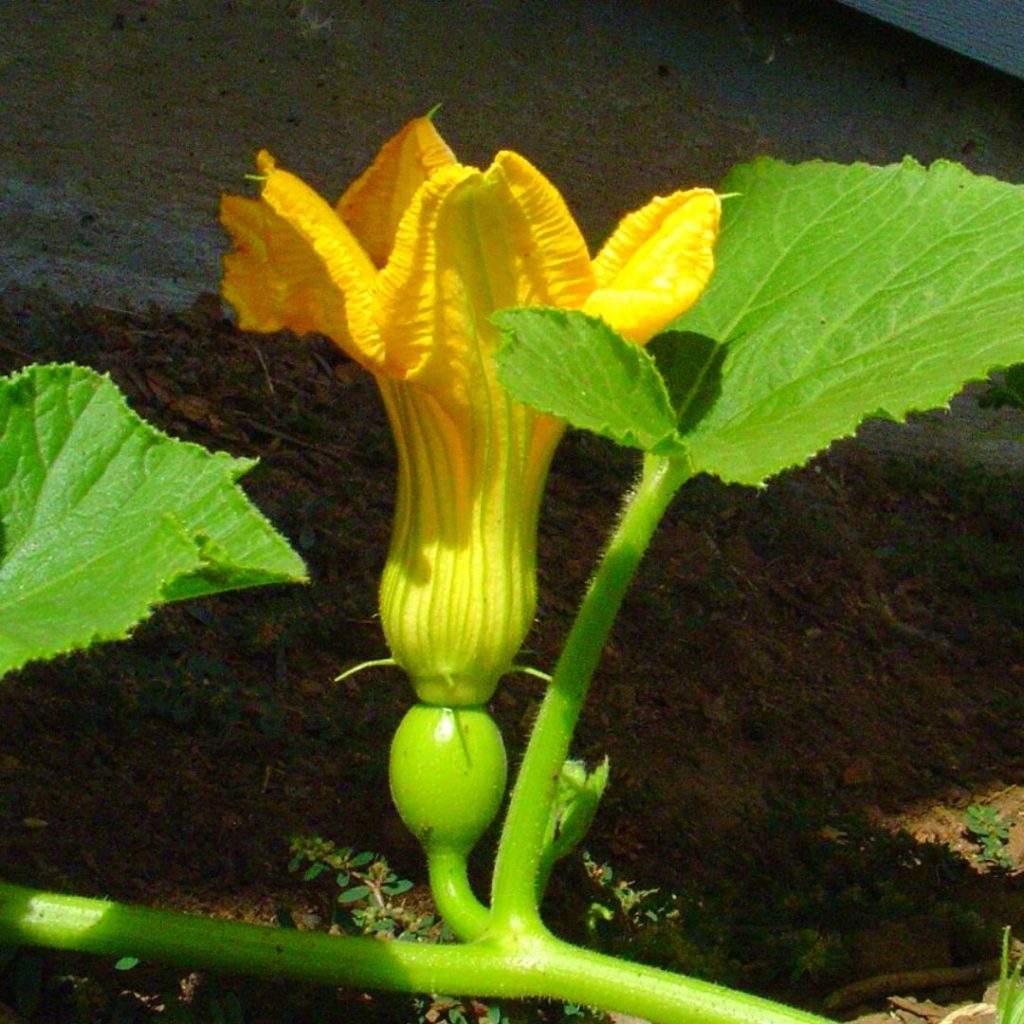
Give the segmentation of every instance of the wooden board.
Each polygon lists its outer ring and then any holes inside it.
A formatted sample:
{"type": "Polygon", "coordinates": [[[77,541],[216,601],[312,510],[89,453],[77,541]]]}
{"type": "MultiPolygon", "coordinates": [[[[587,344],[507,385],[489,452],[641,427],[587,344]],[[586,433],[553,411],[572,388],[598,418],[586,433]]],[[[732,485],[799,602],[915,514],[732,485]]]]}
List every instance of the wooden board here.
{"type": "Polygon", "coordinates": [[[1005,72],[1024,78],[1024,0],[841,0],[846,4],[970,57],[984,62],[1005,72]]]}

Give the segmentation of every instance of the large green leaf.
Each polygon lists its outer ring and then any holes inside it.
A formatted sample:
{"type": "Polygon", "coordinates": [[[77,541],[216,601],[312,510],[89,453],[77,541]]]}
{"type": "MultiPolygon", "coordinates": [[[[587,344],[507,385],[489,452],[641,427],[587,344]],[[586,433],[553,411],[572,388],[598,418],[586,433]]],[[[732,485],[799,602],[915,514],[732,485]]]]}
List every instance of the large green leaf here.
{"type": "Polygon", "coordinates": [[[718,400],[687,436],[694,466],[730,481],[754,484],[787,467],[798,465],[874,413],[901,420],[909,411],[944,406],[962,384],[996,367],[1024,359],[1024,188],[973,175],[959,165],[941,161],[926,169],[911,160],[889,167],[812,162],[793,166],[766,159],[733,170],[722,190],[740,194],[727,200],[715,274],[704,297],[674,326],[728,343],[718,400]]]}
{"type": "Polygon", "coordinates": [[[669,329],[652,338],[646,347],[665,383],[677,421],[677,433],[686,434],[703,418],[718,399],[721,392],[721,369],[726,351],[725,347],[714,339],[695,333],[669,329]]]}
{"type": "Polygon", "coordinates": [[[253,585],[305,579],[304,564],[249,501],[234,482],[255,463],[171,439],[135,416],[109,379],[77,366],[34,366],[12,377],[0,379],[0,675],[35,659],[55,656],[99,641],[122,638],[159,603],[253,585]]]}

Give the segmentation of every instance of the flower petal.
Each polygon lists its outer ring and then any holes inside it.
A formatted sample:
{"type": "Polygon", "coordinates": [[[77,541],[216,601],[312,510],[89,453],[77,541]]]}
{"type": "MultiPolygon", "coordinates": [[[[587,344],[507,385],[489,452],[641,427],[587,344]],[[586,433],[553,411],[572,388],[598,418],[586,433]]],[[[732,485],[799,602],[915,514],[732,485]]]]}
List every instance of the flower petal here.
{"type": "Polygon", "coordinates": [[[316,254],[302,237],[262,201],[229,195],[222,197],[220,219],[235,243],[235,251],[223,257],[224,275],[221,293],[237,312],[239,326],[244,330],[271,332],[287,328],[300,335],[315,332],[338,338],[346,337],[348,332],[337,290],[316,254]]]}
{"type": "Polygon", "coordinates": [[[441,168],[420,188],[400,226],[391,260],[379,276],[377,293],[389,357],[406,361],[405,379],[378,377],[395,435],[399,458],[399,486],[391,548],[381,586],[381,616],[394,658],[412,677],[420,699],[456,703],[486,700],[526,635],[535,609],[535,552],[537,515],[548,465],[565,424],[513,400],[498,382],[492,354],[501,337],[488,318],[495,309],[510,305],[566,302],[578,307],[594,287],[591,264],[583,239],[555,190],[524,159],[501,153],[487,173],[461,166],[441,168]]]}
{"type": "Polygon", "coordinates": [[[523,158],[511,153],[500,153],[487,173],[457,165],[440,170],[421,188],[400,225],[391,259],[377,281],[382,324],[387,324],[388,356],[422,384],[461,392],[468,403],[471,384],[493,375],[489,359],[481,359],[501,340],[488,318],[496,309],[519,305],[547,305],[579,308],[593,289],[594,279],[585,242],[557,190],[523,158]]]}
{"type": "Polygon", "coordinates": [[[450,345],[449,336],[465,332],[456,323],[458,311],[447,306],[447,292],[459,283],[458,277],[442,272],[438,265],[439,221],[446,199],[463,181],[480,176],[479,170],[456,164],[440,169],[420,187],[400,223],[390,259],[378,276],[375,290],[379,321],[387,335],[387,376],[406,378],[420,369],[450,345]]]}
{"type": "Polygon", "coordinates": [[[369,168],[349,186],[336,205],[336,211],[366,250],[375,266],[383,268],[390,254],[400,220],[420,185],[437,169],[456,162],[453,153],[438,133],[429,116],[414,119],[384,145],[369,168]]]}
{"type": "Polygon", "coordinates": [[[265,331],[287,327],[298,333],[317,331],[328,335],[351,357],[374,371],[384,360],[383,344],[372,310],[372,290],[376,272],[362,248],[325,200],[293,175],[277,169],[272,157],[263,150],[256,161],[265,181],[260,201],[225,196],[220,217],[236,242],[236,252],[226,257],[223,293],[239,312],[241,327],[265,331]]]}
{"type": "Polygon", "coordinates": [[[517,216],[508,218],[507,245],[517,261],[518,286],[515,305],[544,305],[573,309],[581,307],[596,285],[586,242],[560,193],[532,164],[514,152],[501,151],[497,155],[487,178],[504,181],[508,196],[501,199],[518,210],[517,216]]]}
{"type": "Polygon", "coordinates": [[[720,199],[711,189],[695,189],[665,197],[658,197],[642,208],[626,216],[595,259],[594,270],[598,287],[583,307],[585,312],[601,317],[627,338],[643,343],[688,309],[702,293],[714,268],[713,248],[717,237],[720,218],[720,199]]]}

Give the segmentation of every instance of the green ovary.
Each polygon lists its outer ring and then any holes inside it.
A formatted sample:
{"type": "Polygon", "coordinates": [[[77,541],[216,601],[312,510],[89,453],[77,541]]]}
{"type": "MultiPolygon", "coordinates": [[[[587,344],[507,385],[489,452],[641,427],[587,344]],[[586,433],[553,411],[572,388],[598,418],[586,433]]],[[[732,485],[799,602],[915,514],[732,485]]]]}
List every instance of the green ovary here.
{"type": "Polygon", "coordinates": [[[390,781],[393,800],[403,821],[420,841],[428,853],[448,850],[466,856],[497,814],[505,789],[508,768],[501,732],[483,707],[444,707],[417,703],[406,713],[395,734],[390,753],[390,781]]]}

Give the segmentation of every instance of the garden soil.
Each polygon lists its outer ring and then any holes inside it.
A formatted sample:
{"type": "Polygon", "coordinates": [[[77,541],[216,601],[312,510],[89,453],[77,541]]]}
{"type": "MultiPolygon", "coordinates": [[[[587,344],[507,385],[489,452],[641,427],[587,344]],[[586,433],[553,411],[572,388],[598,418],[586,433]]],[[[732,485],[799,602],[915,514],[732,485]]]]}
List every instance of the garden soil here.
{"type": "MultiPolygon", "coordinates": [[[[215,597],[159,611],[129,641],[22,670],[0,690],[0,877],[20,883],[253,922],[328,928],[338,890],[330,876],[307,882],[288,869],[292,839],[310,835],[381,854],[415,886],[407,898],[429,910],[422,857],[390,807],[383,749],[410,696],[398,674],[376,667],[334,683],[340,671],[386,653],[374,602],[392,514],[395,455],[372,381],[325,340],[240,334],[215,295],[221,238],[214,227],[216,192],[239,184],[253,146],[271,143],[292,165],[341,187],[399,122],[443,97],[455,139],[485,154],[506,143],[526,151],[559,180],[592,237],[686,166],[705,182],[754,152],[839,158],[954,155],[1008,178],[1019,177],[1020,89],[1012,82],[852,17],[824,23],[804,5],[693,4],[709,61],[733,48],[733,64],[698,84],[680,73],[702,40],[665,34],[661,7],[596,5],[595,21],[570,20],[579,45],[568,57],[593,120],[555,116],[565,97],[539,69],[534,85],[497,42],[499,21],[527,58],[543,49],[545,34],[498,3],[475,56],[508,73],[469,109],[437,88],[425,100],[412,72],[439,82],[438,41],[425,57],[369,16],[374,6],[138,3],[110,4],[83,28],[79,4],[27,4],[4,38],[0,69],[17,84],[20,117],[5,121],[0,372],[47,360],[73,360],[110,373],[138,413],[172,435],[260,460],[242,486],[307,559],[311,583],[215,597]],[[296,82],[311,57],[339,62],[354,38],[368,54],[403,62],[404,73],[375,94],[360,78],[358,110],[326,73],[316,79],[325,100],[310,105],[296,82]],[[194,59],[182,107],[162,90],[185,33],[194,59]],[[633,161],[634,136],[609,130],[611,113],[647,129],[651,152],[633,161]],[[830,119],[799,116],[810,95],[835,106],[830,119]],[[856,121],[830,83],[858,88],[856,121]],[[655,127],[697,124],[685,146],[655,127]],[[613,186],[623,165],[631,168],[628,197],[613,186]],[[134,99],[113,87],[130,67],[134,99]],[[918,117],[897,114],[905,93],[918,117]]],[[[760,491],[698,478],[684,488],[657,537],[605,651],[573,750],[592,766],[611,757],[611,784],[585,846],[633,891],[658,888],[635,915],[574,856],[557,872],[548,901],[553,924],[566,936],[847,1017],[874,1009],[930,1023],[957,999],[978,1000],[992,976],[1001,926],[1024,928],[1024,533],[1020,530],[1024,413],[980,407],[981,384],[945,411],[898,425],[876,423],[760,491]]],[[[37,1021],[145,1019],[214,991],[236,993],[246,1020],[413,1020],[429,1011],[379,996],[205,979],[143,964],[124,972],[96,959],[20,954],[0,971],[0,1008],[37,1021]]],[[[539,608],[523,660],[550,670],[636,463],[629,452],[571,433],[557,454],[541,524],[539,608]]],[[[516,762],[542,689],[526,674],[505,681],[493,704],[516,762]]],[[[411,33],[418,5],[397,5],[398,19],[411,33]]],[[[562,1019],[551,1006],[530,1008],[531,1019],[562,1019]]],[[[463,86],[478,72],[455,61],[463,86]]]]}
{"type": "MultiPolygon", "coordinates": [[[[664,898],[650,928],[626,922],[603,937],[614,948],[812,1004],[850,982],[898,971],[960,968],[991,961],[999,926],[1024,923],[1019,871],[1024,849],[1024,615],[1019,464],[997,472],[948,457],[910,457],[853,439],[759,491],[698,479],[683,488],[644,565],[605,652],[574,750],[592,766],[611,756],[611,785],[587,843],[591,855],[640,888],[659,887],[664,898]],[[968,807],[988,804],[1012,824],[998,871],[963,826],[968,807]]],[[[209,294],[184,313],[123,313],[14,289],[0,303],[0,365],[8,371],[38,360],[77,360],[110,373],[140,414],[174,436],[261,460],[243,486],[306,558],[312,583],[223,596],[164,609],[138,628],[132,640],[26,669],[4,683],[0,871],[10,881],[270,924],[284,911],[313,926],[330,920],[331,885],[305,883],[287,870],[290,840],[303,834],[385,853],[399,874],[423,885],[423,861],[389,805],[384,748],[410,696],[397,673],[371,668],[335,684],[338,672],[385,653],[374,600],[391,518],[394,453],[372,381],[327,342],[239,334],[209,294]]],[[[589,437],[570,434],[556,460],[541,526],[540,601],[524,660],[550,669],[635,464],[630,455],[589,437]]],[[[614,903],[573,860],[556,880],[551,907],[561,929],[582,939],[591,902],[614,903]]],[[[516,760],[540,694],[538,681],[519,675],[503,684],[493,704],[516,760]]],[[[997,434],[1024,429],[1019,413],[983,411],[968,397],[964,416],[997,434]]]]}

